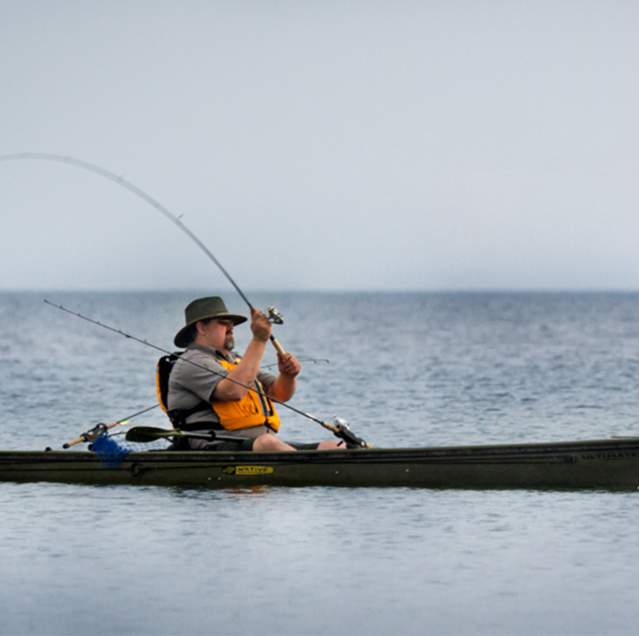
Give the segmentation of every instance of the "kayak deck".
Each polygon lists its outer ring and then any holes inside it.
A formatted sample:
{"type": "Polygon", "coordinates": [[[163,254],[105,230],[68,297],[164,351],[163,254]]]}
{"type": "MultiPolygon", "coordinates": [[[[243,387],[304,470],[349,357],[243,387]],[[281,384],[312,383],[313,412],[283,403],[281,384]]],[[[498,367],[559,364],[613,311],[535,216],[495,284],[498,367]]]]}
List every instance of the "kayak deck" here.
{"type": "Polygon", "coordinates": [[[72,483],[207,486],[212,488],[258,485],[294,486],[399,487],[499,489],[525,488],[538,489],[588,489],[637,490],[639,486],[639,438],[610,439],[568,442],[513,444],[471,446],[304,451],[279,453],[188,451],[160,451],[130,452],[124,457],[106,460],[91,452],[57,451],[0,451],[0,481],[29,482],[43,481],[72,483]]]}

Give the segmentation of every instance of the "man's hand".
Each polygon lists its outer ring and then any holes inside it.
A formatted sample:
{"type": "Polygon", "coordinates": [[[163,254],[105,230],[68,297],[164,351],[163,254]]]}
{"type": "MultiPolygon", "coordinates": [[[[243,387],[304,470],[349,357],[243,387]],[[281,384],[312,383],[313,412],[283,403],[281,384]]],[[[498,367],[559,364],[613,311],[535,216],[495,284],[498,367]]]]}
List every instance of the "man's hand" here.
{"type": "Polygon", "coordinates": [[[283,355],[278,352],[278,368],[280,373],[285,376],[293,378],[297,376],[300,372],[302,367],[298,359],[290,353],[286,353],[283,355]]]}
{"type": "Polygon", "coordinates": [[[251,312],[251,323],[250,327],[255,339],[261,342],[267,342],[271,334],[272,326],[267,317],[259,309],[253,309],[251,312]]]}
{"type": "Polygon", "coordinates": [[[278,353],[278,368],[280,373],[275,380],[269,387],[267,391],[268,396],[282,402],[288,401],[294,395],[296,384],[296,376],[301,372],[301,365],[297,358],[290,353],[282,354],[278,353]]]}

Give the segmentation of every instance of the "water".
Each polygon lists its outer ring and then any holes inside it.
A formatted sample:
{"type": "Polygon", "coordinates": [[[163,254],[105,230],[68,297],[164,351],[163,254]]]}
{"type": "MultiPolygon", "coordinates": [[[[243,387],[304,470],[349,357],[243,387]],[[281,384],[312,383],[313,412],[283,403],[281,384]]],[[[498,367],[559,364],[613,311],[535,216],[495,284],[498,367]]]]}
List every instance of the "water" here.
{"type": "MultiPolygon", "coordinates": [[[[634,493],[504,491],[434,491],[415,489],[263,488],[221,491],[198,489],[0,483],[0,568],[0,634],[422,634],[634,634],[638,501],[634,493]]],[[[257,305],[278,304],[288,322],[277,331],[286,347],[304,357],[329,358],[330,364],[306,364],[294,404],[320,416],[345,415],[356,432],[379,446],[398,446],[582,439],[639,433],[639,294],[294,294],[252,294],[257,305]]],[[[154,403],[154,351],[42,304],[43,293],[0,293],[0,395],[5,412],[1,447],[31,449],[55,446],[101,420],[114,420],[154,403]]],[[[192,293],[48,293],[47,297],[168,348],[192,293]]],[[[293,414],[283,413],[285,437],[294,440],[318,439],[324,431],[293,414]]],[[[165,425],[154,410],[138,419],[138,424],[165,425]]],[[[230,302],[231,310],[242,311],[240,303],[230,302]]],[[[247,340],[239,328],[240,349],[247,340]]]]}

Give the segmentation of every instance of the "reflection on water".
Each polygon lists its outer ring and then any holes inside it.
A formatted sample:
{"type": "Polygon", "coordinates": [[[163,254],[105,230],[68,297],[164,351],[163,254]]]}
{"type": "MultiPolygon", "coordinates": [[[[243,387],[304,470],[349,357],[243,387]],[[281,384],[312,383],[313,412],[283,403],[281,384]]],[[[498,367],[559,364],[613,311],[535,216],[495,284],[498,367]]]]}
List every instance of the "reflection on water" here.
{"type": "Polygon", "coordinates": [[[491,492],[323,488],[215,490],[144,487],[83,487],[49,484],[6,485],[1,489],[0,502],[5,516],[1,538],[4,578],[11,583],[3,588],[11,629],[22,634],[33,624],[36,633],[86,633],[99,625],[98,633],[115,633],[124,626],[132,633],[226,633],[301,633],[339,633],[366,628],[369,633],[421,633],[427,617],[431,633],[488,633],[500,626],[505,633],[562,632],[568,619],[578,633],[621,629],[633,611],[635,566],[632,559],[634,495],[602,493],[491,492]],[[237,592],[250,587],[251,604],[237,592]]]}

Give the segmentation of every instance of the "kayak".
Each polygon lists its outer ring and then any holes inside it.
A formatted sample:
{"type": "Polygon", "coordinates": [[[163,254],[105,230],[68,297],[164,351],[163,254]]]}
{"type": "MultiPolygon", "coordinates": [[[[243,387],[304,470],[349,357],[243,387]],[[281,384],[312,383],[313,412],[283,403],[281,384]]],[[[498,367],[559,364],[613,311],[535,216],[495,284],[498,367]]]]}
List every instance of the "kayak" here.
{"type": "Polygon", "coordinates": [[[582,489],[635,490],[639,489],[639,438],[613,438],[585,441],[411,448],[367,448],[363,449],[257,453],[253,452],[138,450],[110,458],[88,451],[0,451],[0,481],[27,482],[59,482],[79,484],[101,484],[191,486],[222,488],[263,485],[276,486],[402,487],[484,489],[582,489]]]}

